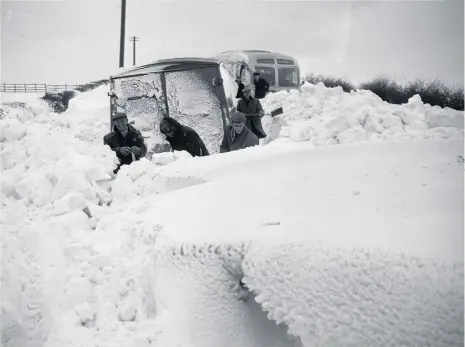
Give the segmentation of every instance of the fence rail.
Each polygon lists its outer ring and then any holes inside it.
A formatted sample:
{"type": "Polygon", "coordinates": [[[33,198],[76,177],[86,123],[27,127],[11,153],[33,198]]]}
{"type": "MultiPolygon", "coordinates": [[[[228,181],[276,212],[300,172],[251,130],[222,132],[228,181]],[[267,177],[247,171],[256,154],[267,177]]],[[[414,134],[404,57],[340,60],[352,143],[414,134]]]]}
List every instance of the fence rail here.
{"type": "Polygon", "coordinates": [[[0,83],[0,92],[7,93],[38,93],[53,92],[57,92],[69,89],[74,89],[80,86],[75,84],[58,84],[34,83],[32,84],[28,83],[18,84],[14,84],[0,83]]]}

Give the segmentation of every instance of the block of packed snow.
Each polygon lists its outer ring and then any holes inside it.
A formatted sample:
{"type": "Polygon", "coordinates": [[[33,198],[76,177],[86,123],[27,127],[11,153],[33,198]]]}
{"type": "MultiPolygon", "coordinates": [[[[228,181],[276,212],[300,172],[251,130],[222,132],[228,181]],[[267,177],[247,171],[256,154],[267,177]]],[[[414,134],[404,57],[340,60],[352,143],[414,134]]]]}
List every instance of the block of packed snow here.
{"type": "Polygon", "coordinates": [[[90,303],[86,301],[79,304],[74,307],[74,310],[78,316],[82,324],[84,324],[95,319],[96,312],[94,307],[89,304],[90,303]]]}
{"type": "Polygon", "coordinates": [[[426,114],[425,119],[431,128],[442,127],[453,127],[461,129],[465,128],[464,127],[464,113],[462,112],[449,109],[432,108],[427,110],[426,114]]]}
{"type": "Polygon", "coordinates": [[[119,319],[122,321],[133,321],[136,319],[137,311],[137,302],[132,298],[130,297],[126,297],[119,306],[119,319]]]}
{"type": "Polygon", "coordinates": [[[425,107],[424,103],[423,103],[420,95],[416,94],[417,95],[412,96],[404,106],[410,109],[416,109],[423,110],[425,107]]]}
{"type": "Polygon", "coordinates": [[[26,125],[17,119],[2,119],[0,122],[0,142],[5,141],[11,142],[12,141],[17,141],[23,138],[27,134],[27,129],[26,125]]]}
{"type": "Polygon", "coordinates": [[[71,278],[66,285],[64,289],[66,293],[66,303],[68,307],[73,307],[77,305],[87,301],[91,301],[92,297],[92,284],[88,278],[80,277],[76,276],[71,278]]]}
{"type": "Polygon", "coordinates": [[[349,129],[337,135],[338,140],[340,144],[344,144],[358,142],[366,141],[367,139],[367,133],[363,127],[359,125],[358,126],[352,127],[349,129]]]}

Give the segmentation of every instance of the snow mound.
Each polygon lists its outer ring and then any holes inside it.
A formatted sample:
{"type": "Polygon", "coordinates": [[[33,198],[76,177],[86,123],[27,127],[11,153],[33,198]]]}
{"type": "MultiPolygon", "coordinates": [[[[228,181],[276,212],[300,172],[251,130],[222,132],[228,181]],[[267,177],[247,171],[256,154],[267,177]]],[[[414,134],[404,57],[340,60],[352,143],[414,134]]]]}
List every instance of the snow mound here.
{"type": "MultiPolygon", "coordinates": [[[[62,115],[46,112],[37,113],[17,112],[17,109],[6,105],[2,108],[4,113],[0,123],[2,132],[1,155],[1,192],[8,197],[13,197],[41,207],[52,207],[52,202],[60,199],[73,190],[83,194],[85,198],[95,204],[105,203],[106,192],[100,188],[98,182],[110,179],[116,161],[114,153],[107,147],[102,145],[102,127],[98,126],[99,122],[103,124],[106,120],[101,119],[101,114],[97,112],[89,114],[84,119],[80,113],[85,112],[85,103],[78,103],[80,107],[75,106],[78,101],[73,99],[69,110],[62,115]]],[[[92,94],[98,96],[100,90],[92,94]]],[[[83,98],[79,95],[77,99],[83,98]]]]}
{"type": "Polygon", "coordinates": [[[407,104],[401,105],[389,104],[370,91],[362,90],[345,93],[341,87],[327,88],[321,83],[314,85],[306,82],[299,90],[283,91],[270,94],[263,100],[264,109],[270,111],[283,106],[284,114],[274,118],[264,117],[264,126],[268,134],[267,143],[280,138],[288,138],[294,141],[309,141],[316,146],[321,146],[369,141],[392,140],[407,140],[417,138],[463,138],[464,122],[464,112],[424,104],[418,95],[411,98],[407,104]]]}

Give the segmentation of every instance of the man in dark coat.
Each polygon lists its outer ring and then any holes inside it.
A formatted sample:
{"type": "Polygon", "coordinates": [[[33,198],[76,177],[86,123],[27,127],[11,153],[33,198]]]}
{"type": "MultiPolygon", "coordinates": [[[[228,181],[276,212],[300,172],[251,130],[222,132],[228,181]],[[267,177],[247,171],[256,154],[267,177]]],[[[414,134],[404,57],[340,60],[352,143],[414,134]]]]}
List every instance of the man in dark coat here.
{"type": "Polygon", "coordinates": [[[265,115],[261,104],[259,100],[251,96],[251,92],[248,86],[243,90],[244,96],[238,103],[237,110],[238,111],[245,114],[246,118],[246,126],[260,139],[265,138],[266,134],[262,126],[261,118],[265,115]]]}
{"type": "Polygon", "coordinates": [[[173,151],[186,151],[194,157],[199,156],[208,156],[209,153],[205,145],[199,135],[192,128],[182,125],[174,119],[170,117],[166,117],[162,119],[160,125],[160,129],[161,133],[165,135],[167,140],[170,144],[173,151]]]}
{"type": "Polygon", "coordinates": [[[269,91],[270,85],[264,78],[260,77],[260,73],[256,72],[254,74],[255,94],[255,98],[259,99],[263,99],[269,91]]]}
{"type": "Polygon", "coordinates": [[[246,117],[243,113],[235,111],[231,117],[232,123],[226,127],[224,137],[222,143],[220,147],[220,153],[222,153],[239,150],[249,147],[257,146],[259,142],[258,138],[245,126],[246,121],[246,117]]]}
{"type": "Polygon", "coordinates": [[[238,86],[238,90],[236,96],[236,98],[242,98],[243,96],[243,90],[245,86],[244,85],[241,80],[241,77],[239,76],[236,77],[236,82],[238,86]]]}
{"type": "Polygon", "coordinates": [[[136,161],[145,156],[147,149],[142,135],[140,131],[135,129],[132,125],[128,124],[128,120],[127,115],[123,112],[118,112],[111,117],[114,124],[113,131],[103,137],[104,145],[108,145],[116,154],[120,162],[116,169],[113,171],[116,175],[122,165],[128,165],[135,161],[136,161]]]}

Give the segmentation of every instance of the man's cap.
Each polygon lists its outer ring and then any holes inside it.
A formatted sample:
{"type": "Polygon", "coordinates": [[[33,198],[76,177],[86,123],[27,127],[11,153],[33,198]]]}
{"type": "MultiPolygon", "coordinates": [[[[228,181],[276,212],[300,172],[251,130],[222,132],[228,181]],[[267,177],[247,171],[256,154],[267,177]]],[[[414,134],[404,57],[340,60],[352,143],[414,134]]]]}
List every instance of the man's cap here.
{"type": "Polygon", "coordinates": [[[233,123],[245,123],[246,121],[246,117],[243,113],[236,111],[232,114],[231,119],[233,123]]]}
{"type": "Polygon", "coordinates": [[[254,72],[253,76],[254,74],[254,76],[258,76],[261,74],[258,72],[254,72]]]}
{"type": "Polygon", "coordinates": [[[127,114],[124,112],[117,112],[112,115],[112,121],[113,121],[124,118],[128,119],[127,114]]]}

